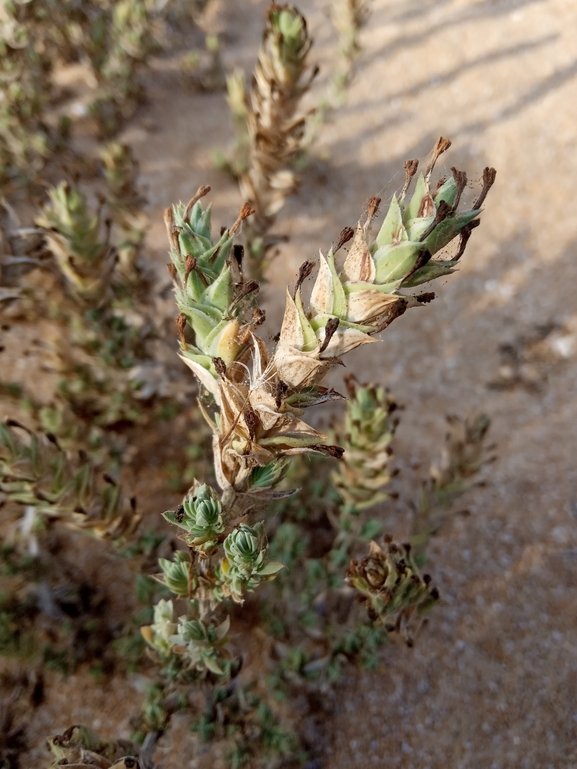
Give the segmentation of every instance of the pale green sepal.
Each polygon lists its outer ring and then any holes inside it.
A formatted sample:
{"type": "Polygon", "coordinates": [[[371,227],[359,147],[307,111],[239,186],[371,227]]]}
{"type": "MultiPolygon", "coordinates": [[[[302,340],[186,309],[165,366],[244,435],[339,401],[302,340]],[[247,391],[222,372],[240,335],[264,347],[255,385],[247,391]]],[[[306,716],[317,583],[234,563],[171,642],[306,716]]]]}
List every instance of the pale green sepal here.
{"type": "Polygon", "coordinates": [[[170,511],[163,512],[162,515],[168,522],[177,526],[183,529],[187,527],[177,521],[175,515],[175,510],[168,510],[170,511]]]}
{"type": "Polygon", "coordinates": [[[408,228],[409,222],[419,216],[419,213],[423,199],[428,192],[428,186],[422,173],[420,173],[418,178],[414,192],[410,202],[406,208],[403,215],[403,220],[406,227],[408,228]]]}
{"type": "Polygon", "coordinates": [[[309,321],[306,316],[303,306],[300,289],[296,292],[295,303],[303,336],[303,351],[308,352],[316,349],[318,342],[314,331],[309,321]]]}
{"type": "MultiPolygon", "coordinates": [[[[340,319],[340,321],[338,329],[342,331],[344,329],[351,329],[363,332],[364,333],[370,333],[373,329],[373,327],[368,325],[364,325],[343,319],[340,319]]],[[[335,316],[327,314],[325,315],[316,315],[311,321],[311,325],[317,333],[326,327],[328,321],[334,318],[335,316]]],[[[375,287],[371,284],[367,284],[370,288],[371,291],[378,287],[375,287]]]]}
{"type": "Polygon", "coordinates": [[[226,232],[217,244],[218,254],[212,257],[211,266],[215,273],[216,274],[220,274],[229,256],[233,242],[233,237],[229,236],[226,232]]]}
{"type": "Polygon", "coordinates": [[[389,209],[376,238],[376,242],[379,246],[389,245],[409,239],[403,224],[403,215],[401,207],[395,193],[392,199],[389,209]]]}
{"type": "Polygon", "coordinates": [[[345,283],[344,286],[347,297],[357,292],[376,291],[386,294],[391,294],[396,292],[400,287],[403,282],[402,278],[389,283],[379,284],[359,281],[352,283],[345,283]]]}
{"type": "MultiPolygon", "coordinates": [[[[209,339],[211,335],[214,339],[215,333],[219,325],[220,313],[212,308],[203,305],[202,310],[197,307],[188,307],[179,305],[179,307],[187,317],[195,333],[196,346],[204,353],[208,353],[209,339]]],[[[220,322],[226,325],[226,320],[220,322]]]]}
{"type": "MultiPolygon", "coordinates": [[[[198,271],[193,269],[188,276],[184,294],[187,300],[197,302],[201,302],[204,293],[206,289],[206,285],[202,280],[198,271]]],[[[181,279],[184,280],[184,272],[181,279]]]]}
{"type": "Polygon", "coordinates": [[[218,324],[206,338],[203,352],[207,353],[212,357],[220,357],[224,362],[228,367],[235,359],[239,349],[236,339],[239,329],[238,322],[234,319],[225,319],[218,324]]]}
{"type": "Polygon", "coordinates": [[[414,242],[406,242],[400,245],[390,247],[382,253],[377,252],[375,259],[376,270],[375,283],[380,284],[390,283],[403,278],[413,269],[421,252],[425,247],[424,243],[414,242]]]}
{"type": "Polygon", "coordinates": [[[207,669],[213,673],[217,675],[221,675],[225,672],[219,665],[215,659],[209,656],[205,656],[203,661],[207,669]]]}
{"type": "Polygon", "coordinates": [[[435,228],[433,232],[427,237],[423,244],[429,250],[432,255],[443,248],[469,223],[480,215],[480,210],[471,210],[471,211],[449,216],[435,228]]]}
{"type": "Polygon", "coordinates": [[[341,282],[336,271],[334,260],[334,255],[332,249],[328,252],[327,261],[331,273],[333,288],[333,304],[332,313],[339,318],[346,318],[347,306],[346,296],[341,282]]]}
{"type": "Polygon", "coordinates": [[[455,270],[456,262],[439,262],[429,261],[425,266],[419,269],[406,280],[402,282],[402,287],[407,288],[414,287],[438,278],[452,274],[455,270]]]}
{"type": "Polygon", "coordinates": [[[212,306],[224,313],[226,312],[232,300],[232,280],[229,266],[227,266],[220,274],[213,284],[207,288],[203,297],[203,304],[208,300],[212,306]]]}
{"type": "Polygon", "coordinates": [[[277,460],[262,466],[258,466],[253,469],[250,476],[249,485],[251,489],[268,489],[278,484],[284,477],[289,469],[289,465],[288,461],[282,460],[277,460]]]}
{"type": "Polygon", "coordinates": [[[185,225],[178,235],[180,249],[182,254],[186,255],[190,254],[200,260],[209,250],[213,249],[213,245],[210,240],[204,238],[192,231],[189,225],[185,225]]]}
{"type": "Polygon", "coordinates": [[[434,196],[435,203],[437,207],[442,200],[452,207],[455,201],[457,192],[457,185],[454,177],[452,174],[436,192],[434,196]]]}
{"type": "Polygon", "coordinates": [[[259,438],[259,445],[264,446],[282,446],[292,448],[302,448],[317,445],[319,442],[319,436],[305,436],[301,433],[295,433],[293,437],[287,432],[280,436],[276,436],[268,438],[259,438]]]}
{"type": "Polygon", "coordinates": [[[434,216],[427,217],[420,217],[415,219],[408,223],[407,228],[410,242],[418,242],[423,234],[429,227],[434,220],[434,216]]]}
{"type": "Polygon", "coordinates": [[[211,237],[211,230],[212,226],[211,222],[212,204],[207,205],[206,209],[203,209],[200,199],[194,206],[190,216],[190,224],[193,230],[199,233],[201,236],[210,241],[211,237]]]}

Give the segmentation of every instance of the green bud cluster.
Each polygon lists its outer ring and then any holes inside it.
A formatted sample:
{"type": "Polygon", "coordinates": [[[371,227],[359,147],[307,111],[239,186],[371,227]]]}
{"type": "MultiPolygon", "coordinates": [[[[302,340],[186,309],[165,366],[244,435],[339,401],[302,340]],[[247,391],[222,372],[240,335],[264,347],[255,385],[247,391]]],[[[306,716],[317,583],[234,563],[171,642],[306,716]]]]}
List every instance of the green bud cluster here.
{"type": "Polygon", "coordinates": [[[253,590],[262,582],[270,581],[283,567],[283,563],[268,560],[268,547],[263,523],[259,522],[252,527],[246,524],[242,524],[228,535],[224,542],[225,557],[219,565],[218,575],[222,582],[225,593],[229,593],[236,601],[242,602],[244,594],[253,590]]]}
{"type": "Polygon", "coordinates": [[[216,675],[222,676],[227,674],[227,658],[222,656],[221,649],[226,643],[231,620],[227,617],[220,625],[206,624],[198,620],[181,617],[178,624],[177,632],[171,639],[175,646],[175,651],[185,656],[189,668],[193,668],[200,672],[207,670],[216,675]]]}
{"type": "Polygon", "coordinates": [[[173,602],[162,599],[154,607],[153,625],[141,628],[141,633],[148,644],[164,659],[176,654],[181,657],[185,668],[203,672],[209,671],[217,675],[225,675],[227,658],[219,651],[225,646],[230,625],[228,618],[218,625],[183,616],[175,620],[173,602]]]}
{"type": "MultiPolygon", "coordinates": [[[[201,366],[217,378],[213,358],[221,358],[227,366],[234,361],[239,350],[238,339],[239,326],[236,316],[240,307],[233,307],[235,277],[233,275],[229,258],[233,241],[233,230],[225,230],[219,240],[214,243],[211,233],[211,208],[203,209],[199,199],[209,191],[209,187],[199,188],[197,195],[187,206],[179,204],[167,210],[165,217],[171,244],[170,257],[172,263],[169,267],[175,283],[176,302],[180,311],[179,324],[182,357],[193,364],[191,368],[196,371],[201,366]],[[194,344],[189,344],[185,339],[181,317],[186,320],[194,332],[194,344]]],[[[243,213],[248,216],[249,208],[243,213]]]]}
{"type": "Polygon", "coordinates": [[[224,524],[222,514],[222,506],[218,496],[212,488],[205,484],[201,486],[191,495],[185,498],[177,510],[164,512],[163,516],[167,521],[176,525],[185,531],[183,537],[189,546],[206,551],[211,550],[217,543],[220,536],[224,530],[224,524]]]}
{"type": "Polygon", "coordinates": [[[306,64],[306,57],[313,42],[308,35],[306,22],[304,18],[294,6],[273,5],[268,12],[268,24],[263,48],[266,49],[276,81],[284,85],[291,81],[297,82],[306,64]]]}
{"type": "Polygon", "coordinates": [[[356,389],[349,378],[348,383],[350,398],[346,404],[344,434],[337,433],[334,440],[344,448],[344,455],[336,470],[332,475],[332,480],[344,502],[354,510],[360,511],[383,502],[388,496],[385,489],[390,480],[388,467],[391,451],[390,446],[395,430],[395,424],[391,416],[396,407],[395,401],[385,389],[369,385],[356,389]]]}
{"type": "Polygon", "coordinates": [[[152,625],[141,628],[141,632],[145,640],[163,657],[167,657],[171,655],[173,650],[174,644],[171,637],[177,632],[177,624],[174,619],[174,608],[172,600],[161,599],[154,607],[153,621],[152,625]]]}
{"type": "Polygon", "coordinates": [[[407,287],[413,287],[453,272],[459,258],[438,261],[432,260],[433,256],[444,248],[480,215],[480,202],[475,202],[471,210],[463,212],[457,210],[466,179],[464,173],[455,171],[434,193],[430,192],[429,181],[424,174],[419,175],[415,191],[408,205],[394,195],[387,214],[375,241],[370,247],[371,254],[375,268],[375,284],[383,287],[381,291],[391,291],[407,287]]]}
{"type": "Polygon", "coordinates": [[[191,560],[188,554],[181,551],[176,551],[172,561],[161,558],[158,561],[163,574],[156,575],[156,579],[167,587],[174,594],[178,597],[186,597],[196,589],[198,580],[195,575],[191,574],[191,560]]]}

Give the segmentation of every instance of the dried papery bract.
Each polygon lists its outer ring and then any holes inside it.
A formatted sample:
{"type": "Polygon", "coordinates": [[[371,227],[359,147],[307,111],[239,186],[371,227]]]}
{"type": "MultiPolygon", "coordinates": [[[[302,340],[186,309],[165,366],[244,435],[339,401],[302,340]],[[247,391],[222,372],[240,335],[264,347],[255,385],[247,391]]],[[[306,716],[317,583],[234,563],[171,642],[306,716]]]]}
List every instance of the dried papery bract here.
{"type": "MultiPolygon", "coordinates": [[[[246,238],[252,260],[248,266],[257,278],[262,274],[263,262],[269,244],[267,235],[287,197],[295,191],[297,182],[292,165],[301,148],[305,119],[298,111],[301,98],[309,88],[315,73],[307,67],[307,58],[312,42],[309,36],[305,18],[294,6],[273,4],[267,10],[267,22],[249,95],[246,115],[248,152],[247,169],[240,179],[241,192],[254,206],[255,214],[246,227],[246,238]]],[[[231,91],[233,83],[229,84],[230,99],[234,96],[235,114],[240,116],[240,92],[234,80],[235,90],[231,91]]]]}

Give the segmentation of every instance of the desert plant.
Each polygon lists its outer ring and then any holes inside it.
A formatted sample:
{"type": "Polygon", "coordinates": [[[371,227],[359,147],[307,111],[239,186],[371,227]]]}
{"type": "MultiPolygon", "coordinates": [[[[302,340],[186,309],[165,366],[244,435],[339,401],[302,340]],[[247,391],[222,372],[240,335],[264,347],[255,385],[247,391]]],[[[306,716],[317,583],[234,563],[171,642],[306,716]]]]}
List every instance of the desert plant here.
{"type": "MultiPolygon", "coordinates": [[[[478,222],[480,208],[495,177],[494,169],[485,169],[483,190],[470,211],[457,211],[467,175],[454,169],[452,176],[431,190],[430,179],[436,160],[451,144],[441,137],[409,203],[404,199],[417,169],[416,160],[406,163],[406,181],[399,198],[395,195],[375,240],[370,230],[380,202],[376,197],[369,200],[365,221],[343,231],[335,249],[321,257],[307,312],[302,297],[302,285],[315,266],[308,261],[302,266],[294,293],[287,292],[284,318],[275,351],[271,356],[256,332],[264,314],[249,301],[259,286],[243,279],[241,267],[242,251],[233,246],[233,237],[252,210],[245,204],[232,228],[224,230],[218,242],[212,239],[210,208],[204,210],[200,202],[210,189],[203,186],[186,206],[180,204],[167,211],[166,220],[171,247],[169,268],[175,283],[181,355],[211,399],[201,407],[213,432],[214,470],[220,491],[196,481],[180,507],[164,514],[179,530],[188,550],[162,562],[160,580],[187,606],[186,614],[176,618],[173,601],[157,604],[154,624],[142,630],[145,638],[163,664],[167,680],[200,678],[220,685],[234,677],[237,664],[227,646],[228,620],[221,617],[228,598],[241,605],[249,593],[283,573],[283,563],[272,558],[263,520],[254,521],[261,501],[284,498],[295,492],[277,489],[294,456],[310,453],[342,458],[343,448],[324,443],[322,435],[301,418],[307,407],[343,397],[321,385],[322,377],[343,355],[368,342],[409,308],[429,303],[435,294],[410,295],[401,291],[453,272],[463,253],[471,228],[478,222]],[[462,243],[452,259],[433,258],[459,235],[462,243]],[[340,272],[335,265],[335,253],[348,241],[352,241],[340,272]]],[[[351,562],[347,579],[369,607],[371,618],[397,627],[437,601],[437,593],[411,559],[409,546],[394,545],[389,539],[387,552],[372,544],[367,559],[351,562]]],[[[363,410],[378,412],[383,433],[371,438],[387,450],[390,406],[384,393],[369,390],[355,395],[361,419],[354,427],[359,434],[368,430],[363,410]]],[[[380,487],[387,481],[384,457],[376,471],[380,487]]],[[[356,468],[359,489],[366,503],[366,480],[356,468]]],[[[332,653],[349,648],[344,638],[332,653]]]]}
{"type": "Polygon", "coordinates": [[[117,133],[123,122],[131,117],[142,96],[142,89],[136,78],[139,65],[146,60],[152,46],[151,29],[151,14],[148,3],[144,0],[121,0],[111,5],[100,2],[96,4],[100,13],[97,23],[90,28],[90,42],[92,46],[85,49],[88,53],[92,67],[98,82],[98,92],[90,107],[90,112],[97,119],[102,136],[111,136],[117,133]]]}
{"type": "Polygon", "coordinates": [[[47,246],[54,258],[59,269],[72,293],[80,302],[91,303],[97,301],[102,304],[111,290],[111,278],[115,265],[115,252],[109,241],[108,232],[103,236],[102,207],[94,213],[89,210],[86,198],[80,189],[63,182],[49,191],[49,200],[36,220],[36,224],[44,230],[47,246]]]}
{"type": "Polygon", "coordinates": [[[392,414],[396,411],[397,405],[394,397],[383,388],[378,388],[372,385],[356,387],[352,376],[347,376],[346,381],[350,400],[346,404],[345,431],[341,439],[337,433],[336,441],[345,448],[345,453],[337,469],[332,476],[333,482],[347,508],[354,513],[379,504],[389,497],[385,489],[390,480],[389,462],[392,451],[390,444],[394,436],[396,421],[392,414]]]}

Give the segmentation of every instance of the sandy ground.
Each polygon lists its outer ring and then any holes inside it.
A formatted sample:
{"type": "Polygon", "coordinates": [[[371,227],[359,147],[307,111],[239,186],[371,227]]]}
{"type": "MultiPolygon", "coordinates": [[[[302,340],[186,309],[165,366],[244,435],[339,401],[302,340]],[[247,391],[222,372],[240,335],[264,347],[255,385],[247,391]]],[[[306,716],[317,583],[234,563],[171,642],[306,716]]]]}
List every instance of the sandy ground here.
{"type": "MultiPolygon", "coordinates": [[[[383,343],[355,353],[349,367],[363,377],[388,384],[406,406],[395,450],[408,468],[421,462],[424,469],[443,437],[445,414],[483,410],[491,415],[499,456],[488,485],[468,500],[471,516],[450,522],[430,547],[430,566],[444,599],[414,649],[388,647],[378,673],[348,673],[338,697],[334,717],[325,723],[318,768],[368,767],[526,769],[577,767],[577,519],[576,421],[577,417],[577,219],[571,207],[577,171],[577,4],[572,0],[375,0],[348,101],[325,127],[302,178],[302,189],[280,215],[276,231],[290,237],[274,264],[266,293],[272,335],[281,313],[281,288],[294,277],[301,262],[329,246],[343,226],[354,224],[368,196],[379,193],[386,203],[401,182],[403,159],[426,156],[439,134],[455,142],[440,171],[462,167],[476,183],[487,164],[498,168],[497,182],[458,274],[436,287],[437,299],[430,307],[409,313],[387,330],[383,343]],[[499,344],[512,343],[550,321],[560,326],[525,372],[540,386],[497,390],[487,387],[499,374],[499,344]]],[[[161,275],[166,249],[161,210],[172,201],[187,199],[200,183],[212,184],[216,223],[231,223],[241,200],[235,185],[212,165],[211,150],[232,140],[232,126],[222,94],[182,93],[171,61],[161,60],[146,77],[150,103],[125,131],[140,160],[153,223],[148,246],[161,275]]],[[[212,21],[223,34],[225,65],[251,67],[266,3],[226,0],[212,21]]],[[[128,712],[118,682],[88,700],[74,677],[60,683],[60,693],[78,703],[77,722],[96,715],[104,732],[127,729],[128,712]]],[[[326,17],[328,2],[300,2],[316,40],[312,56],[322,67],[312,100],[323,91],[333,60],[334,38],[326,17]]],[[[159,757],[164,767],[199,767],[185,729],[178,729],[159,757]]],[[[52,731],[69,723],[54,723],[49,701],[38,713],[39,727],[52,731]]],[[[396,520],[394,535],[406,534],[406,521],[396,520]]],[[[38,749],[27,766],[38,766],[38,749]]]]}

